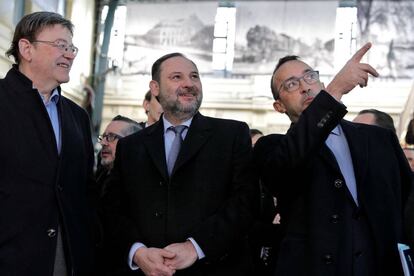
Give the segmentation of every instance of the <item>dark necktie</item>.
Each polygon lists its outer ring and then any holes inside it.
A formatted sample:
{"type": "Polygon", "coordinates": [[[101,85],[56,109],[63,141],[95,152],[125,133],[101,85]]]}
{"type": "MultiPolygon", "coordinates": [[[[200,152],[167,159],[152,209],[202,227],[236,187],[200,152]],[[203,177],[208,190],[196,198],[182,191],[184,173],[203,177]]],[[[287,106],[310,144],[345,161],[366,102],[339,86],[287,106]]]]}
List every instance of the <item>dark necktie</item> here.
{"type": "Polygon", "coordinates": [[[179,125],[175,127],[172,126],[167,129],[171,130],[175,132],[175,137],[171,146],[167,162],[168,173],[170,176],[172,172],[179,152],[183,141],[182,137],[182,133],[187,126],[183,125],[179,125]]]}

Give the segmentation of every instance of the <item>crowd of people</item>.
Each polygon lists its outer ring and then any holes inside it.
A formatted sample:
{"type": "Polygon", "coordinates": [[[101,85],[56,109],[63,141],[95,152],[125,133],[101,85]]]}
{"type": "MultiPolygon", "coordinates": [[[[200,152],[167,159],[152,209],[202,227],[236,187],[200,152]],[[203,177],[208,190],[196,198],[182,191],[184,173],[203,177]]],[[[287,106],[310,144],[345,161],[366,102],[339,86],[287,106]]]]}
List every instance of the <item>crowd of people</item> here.
{"type": "Polygon", "coordinates": [[[292,123],[287,133],[266,135],[243,122],[204,116],[199,111],[204,96],[198,66],[182,53],[165,54],[153,63],[148,90],[143,103],[148,120],[140,123],[121,115],[113,118],[98,139],[102,147],[98,155],[97,170],[93,170],[95,161],[88,116],[84,110],[61,94],[60,85],[69,81],[69,72],[79,49],[72,44],[73,24],[57,13],[36,12],[25,16],[17,24],[8,54],[16,61],[0,84],[0,121],[6,130],[0,141],[5,146],[0,153],[0,276],[51,275],[55,276],[108,275],[248,275],[331,276],[403,275],[397,243],[414,244],[414,192],[412,188],[413,150],[409,147],[402,149],[397,138],[392,118],[386,113],[373,109],[361,111],[354,122],[343,120],[348,108],[340,100],[357,86],[366,87],[370,76],[378,77],[377,70],[361,61],[372,45],[368,43],[358,50],[326,87],[320,81],[319,72],[295,55],[283,56],[276,65],[270,80],[275,112],[285,113],[292,123]]]}

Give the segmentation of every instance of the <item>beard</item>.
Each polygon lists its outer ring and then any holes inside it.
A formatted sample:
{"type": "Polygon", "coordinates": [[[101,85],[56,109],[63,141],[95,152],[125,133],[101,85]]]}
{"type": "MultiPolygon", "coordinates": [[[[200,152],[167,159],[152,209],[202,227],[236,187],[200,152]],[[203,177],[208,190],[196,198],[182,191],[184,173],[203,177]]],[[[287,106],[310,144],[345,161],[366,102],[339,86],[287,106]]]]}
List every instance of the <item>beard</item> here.
{"type": "Polygon", "coordinates": [[[173,101],[168,101],[161,93],[159,96],[160,103],[165,111],[178,118],[189,118],[194,116],[198,111],[201,105],[203,96],[201,91],[197,91],[194,89],[190,89],[186,92],[184,92],[179,89],[176,91],[177,99],[173,101]],[[192,94],[195,98],[195,100],[184,104],[179,101],[179,96],[183,94],[192,94]]]}
{"type": "Polygon", "coordinates": [[[102,158],[101,160],[101,164],[104,168],[108,169],[112,169],[114,160],[112,159],[111,161],[109,158],[107,159],[102,158]]]}

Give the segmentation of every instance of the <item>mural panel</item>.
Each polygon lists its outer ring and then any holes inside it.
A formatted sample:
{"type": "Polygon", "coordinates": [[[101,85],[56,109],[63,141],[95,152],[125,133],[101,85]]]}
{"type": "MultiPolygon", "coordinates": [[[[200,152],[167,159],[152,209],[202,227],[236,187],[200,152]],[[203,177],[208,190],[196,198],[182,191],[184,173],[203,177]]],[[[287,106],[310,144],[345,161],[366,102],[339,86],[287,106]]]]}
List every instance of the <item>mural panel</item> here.
{"type": "Polygon", "coordinates": [[[414,1],[406,0],[395,1],[387,0],[357,0],[358,14],[358,21],[360,32],[362,42],[371,41],[374,46],[368,53],[368,62],[377,69],[382,77],[391,78],[401,78],[414,77],[414,14],[414,1]]]}
{"type": "Polygon", "coordinates": [[[212,48],[214,28],[214,22],[217,6],[217,1],[205,2],[195,2],[175,3],[128,3],[127,8],[126,30],[125,41],[123,74],[146,74],[150,73],[153,62],[163,55],[173,52],[181,52],[193,60],[197,65],[200,72],[211,72],[212,48]]]}
{"type": "Polygon", "coordinates": [[[339,1],[257,1],[251,2],[237,1],[235,56],[233,69],[233,73],[249,74],[253,73],[268,74],[272,72],[278,59],[289,54],[299,55],[317,69],[328,70],[333,68],[333,61],[334,39],[336,9],[339,1]]]}

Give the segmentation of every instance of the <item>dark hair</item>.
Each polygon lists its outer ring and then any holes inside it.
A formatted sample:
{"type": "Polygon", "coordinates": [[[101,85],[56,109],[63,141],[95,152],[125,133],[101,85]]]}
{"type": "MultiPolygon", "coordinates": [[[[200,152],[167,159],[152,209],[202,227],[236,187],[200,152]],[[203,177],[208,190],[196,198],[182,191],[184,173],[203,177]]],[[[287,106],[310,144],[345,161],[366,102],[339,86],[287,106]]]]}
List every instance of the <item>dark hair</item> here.
{"type": "Polygon", "coordinates": [[[57,25],[61,25],[67,28],[73,36],[73,25],[71,21],[62,17],[61,15],[53,12],[48,12],[42,11],[40,12],[35,12],[24,16],[19,22],[16,26],[12,42],[10,48],[7,50],[6,55],[8,57],[13,56],[16,63],[19,64],[20,62],[20,57],[18,43],[22,38],[32,41],[36,40],[37,35],[46,27],[57,25]]]}
{"type": "Polygon", "coordinates": [[[144,98],[144,100],[150,102],[151,100],[151,92],[152,91],[148,90],[145,95],[144,98]]]}
{"type": "Polygon", "coordinates": [[[395,134],[396,132],[396,131],[392,117],[388,114],[384,112],[380,111],[376,109],[364,109],[366,110],[361,110],[358,114],[358,115],[365,114],[373,114],[375,118],[375,124],[381,127],[392,130],[395,134]]]}
{"type": "Polygon", "coordinates": [[[300,60],[300,57],[295,55],[290,55],[280,58],[272,74],[271,81],[270,86],[271,84],[271,89],[274,100],[277,100],[279,97],[279,93],[278,88],[274,87],[274,83],[273,79],[276,72],[283,64],[289,61],[296,60],[300,60]]]}
{"type": "Polygon", "coordinates": [[[198,71],[196,64],[191,60],[181,53],[175,52],[176,53],[171,53],[163,56],[156,60],[152,66],[151,72],[152,76],[152,80],[154,80],[158,82],[159,83],[160,82],[160,78],[161,66],[163,62],[171,58],[176,57],[182,57],[189,60],[195,67],[198,71]]]}
{"type": "Polygon", "coordinates": [[[122,131],[123,133],[123,135],[127,136],[132,134],[142,129],[138,122],[127,117],[121,115],[117,115],[111,120],[114,121],[122,121],[128,123],[129,125],[127,128],[122,131]]]}
{"type": "Polygon", "coordinates": [[[405,141],[406,143],[411,145],[414,144],[414,119],[411,119],[408,124],[407,129],[406,135],[405,137],[405,141]]]}
{"type": "Polygon", "coordinates": [[[260,130],[256,129],[250,129],[250,136],[252,137],[256,135],[263,135],[263,134],[260,130]]]}

